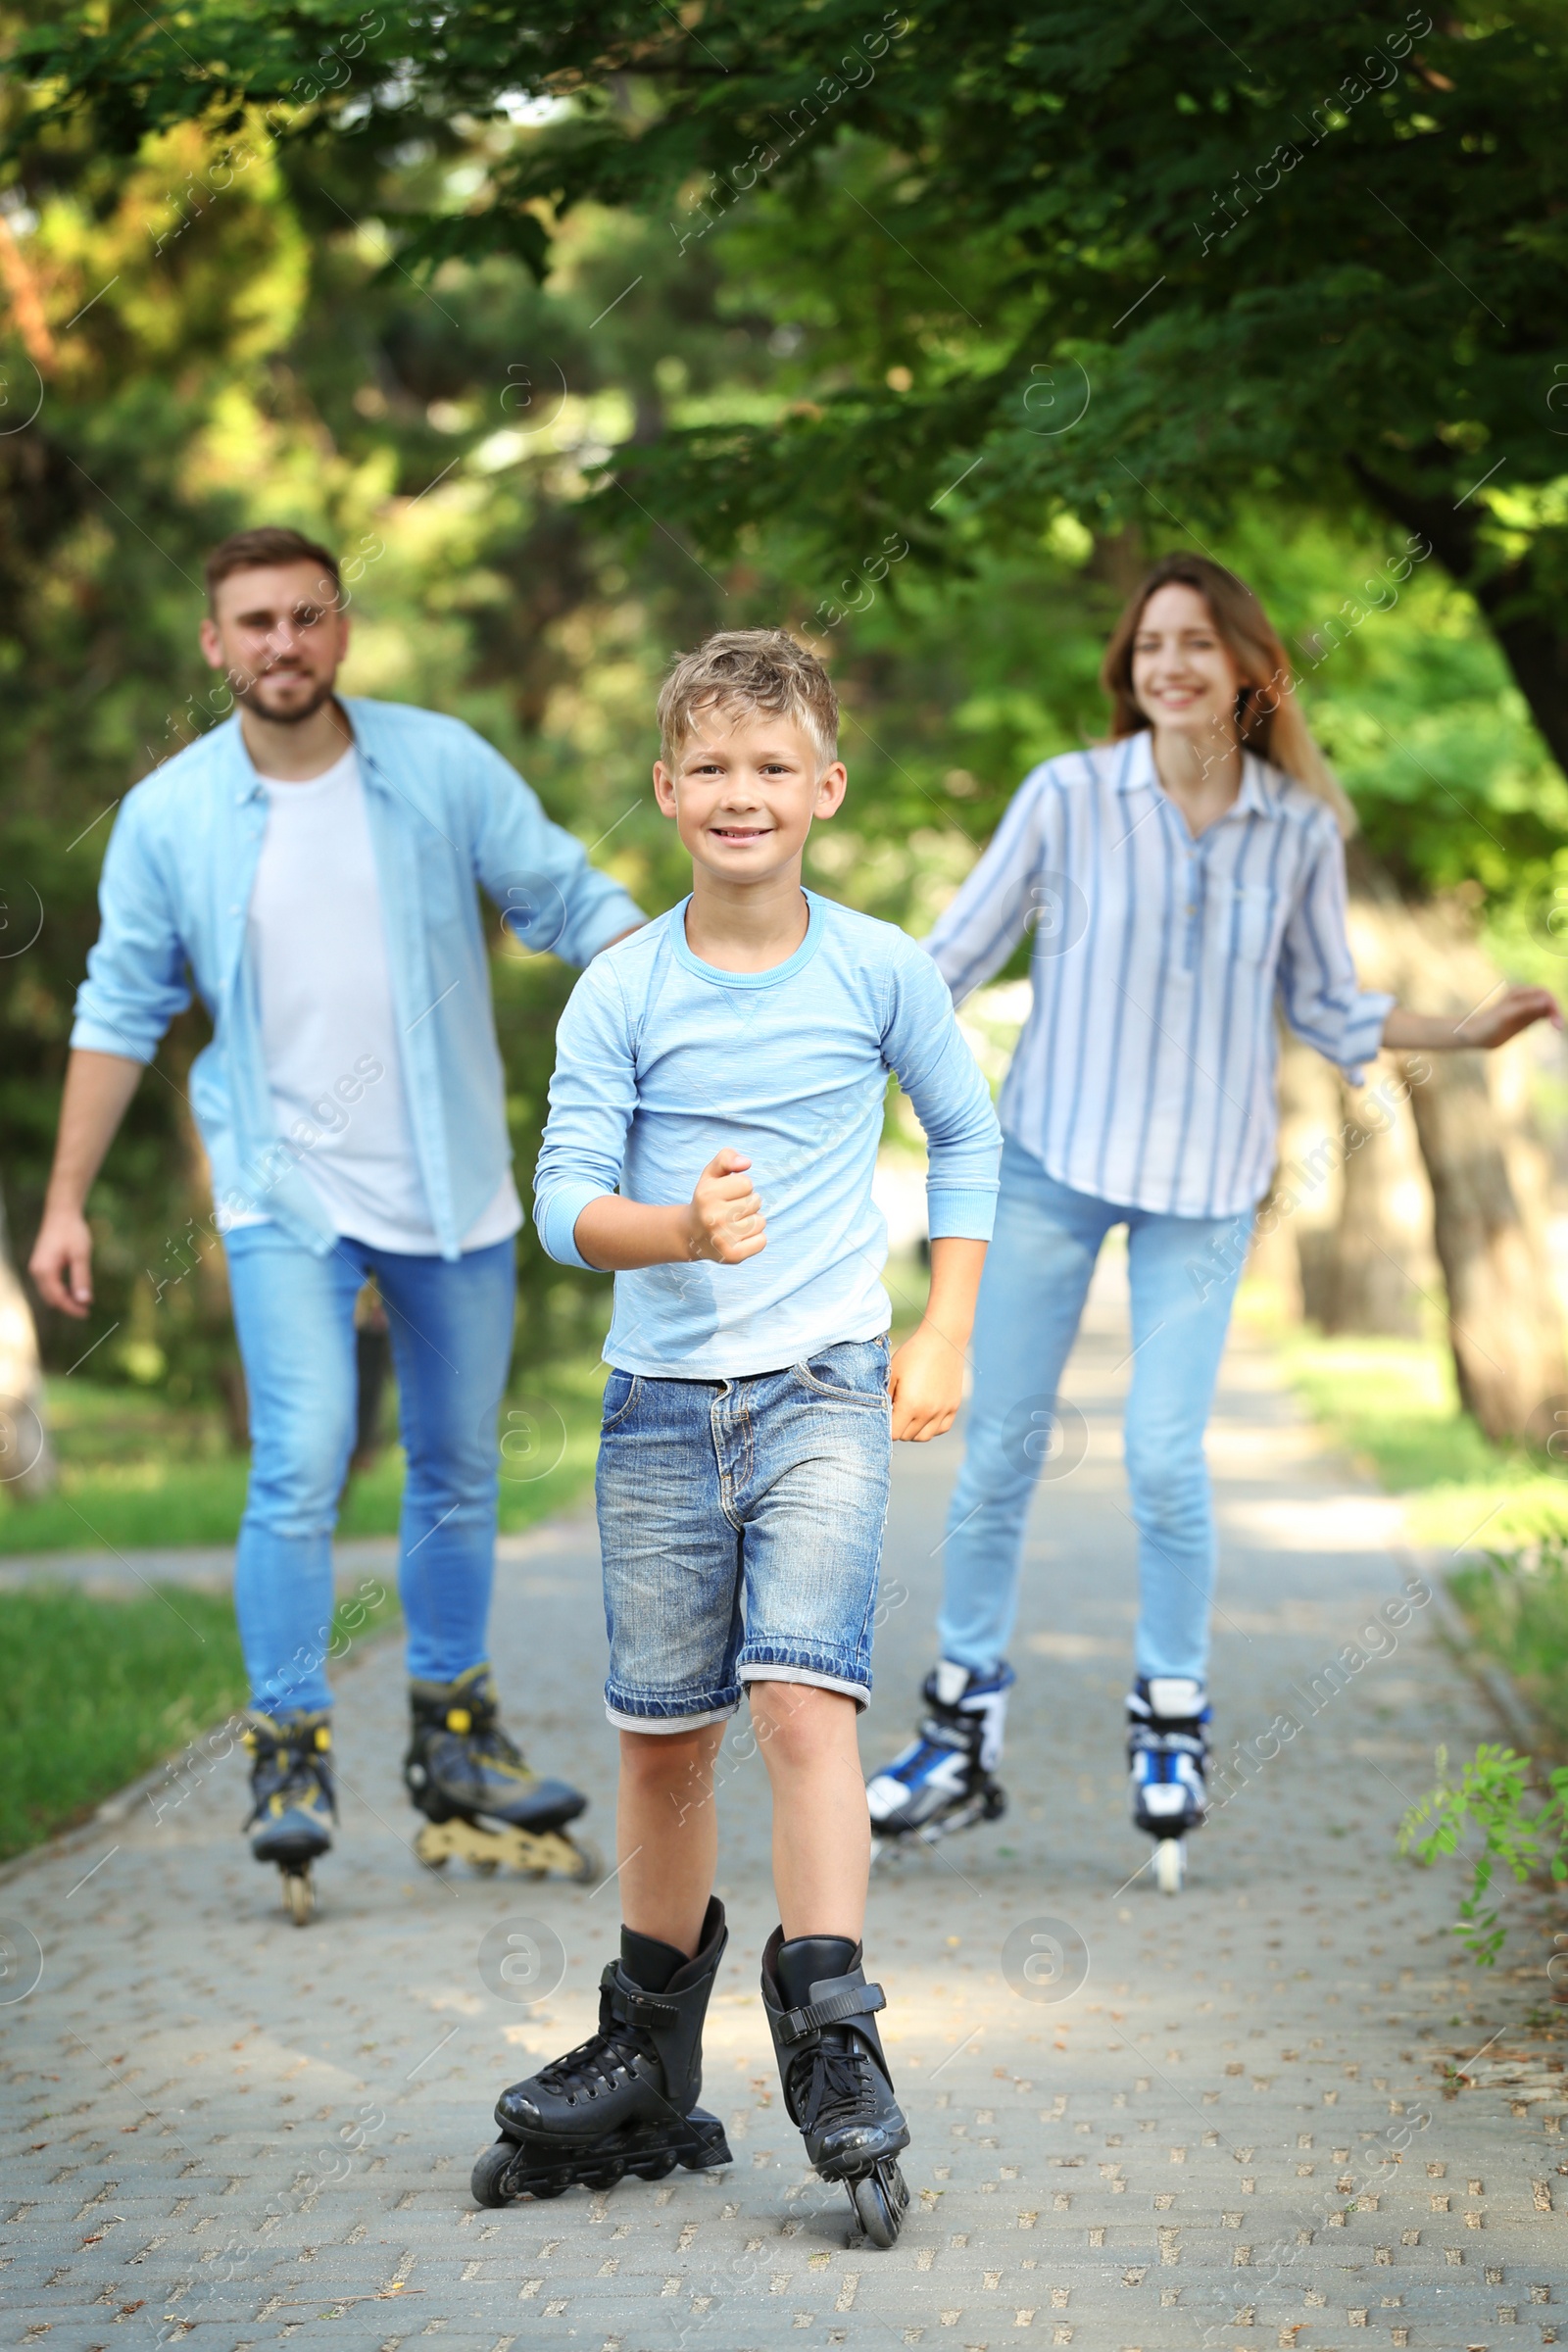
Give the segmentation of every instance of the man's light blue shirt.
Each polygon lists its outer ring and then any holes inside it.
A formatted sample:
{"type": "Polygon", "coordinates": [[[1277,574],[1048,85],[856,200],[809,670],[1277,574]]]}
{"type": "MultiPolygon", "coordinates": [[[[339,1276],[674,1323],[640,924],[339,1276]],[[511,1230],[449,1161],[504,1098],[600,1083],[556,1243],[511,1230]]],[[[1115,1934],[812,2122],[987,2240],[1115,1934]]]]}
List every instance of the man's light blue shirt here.
{"type": "MultiPolygon", "coordinates": [[[[621,887],[592,867],[577,840],[546,817],[535,795],[506,760],[463,721],[409,706],[353,699],[342,703],[356,736],[378,879],[416,1156],[441,1255],[456,1259],[464,1236],[495,1197],[512,1159],[477,885],[523,944],[579,965],[643,917],[621,887]]],[[[199,994],[216,1033],[191,1069],[190,1100],[210,1160],[219,1210],[259,1210],[321,1254],[337,1236],[272,1115],[254,972],[245,951],[248,906],[267,822],[267,800],[234,715],[158,769],[126,795],[110,841],[100,885],[101,928],[77,1001],[72,1047],[150,1062],[169,1024],[199,994]]]]}
{"type": "Polygon", "coordinates": [[[627,1373],[703,1380],[740,1377],[803,1361],[838,1343],[870,1339],[888,1330],[891,1306],[881,1280],[888,1236],[871,1192],[890,1071],[907,1094],[928,1139],[929,1232],[989,1240],[996,1205],[1000,1134],[988,1088],[958,1029],[948,988],[925,952],[895,927],[808,892],[808,936],[787,961],[761,972],[725,971],[695,956],[685,937],[686,901],[598,958],[577,984],[558,1029],[558,1058],[535,1183],[536,1228],[549,1254],[581,1267],[574,1224],[589,1201],[617,1190],[644,1205],[687,1203],[706,1165],[726,1146],[747,1155],[768,1224],[765,1250],[739,1264],[676,1263],[617,1273],[606,1359],[627,1373]]]}

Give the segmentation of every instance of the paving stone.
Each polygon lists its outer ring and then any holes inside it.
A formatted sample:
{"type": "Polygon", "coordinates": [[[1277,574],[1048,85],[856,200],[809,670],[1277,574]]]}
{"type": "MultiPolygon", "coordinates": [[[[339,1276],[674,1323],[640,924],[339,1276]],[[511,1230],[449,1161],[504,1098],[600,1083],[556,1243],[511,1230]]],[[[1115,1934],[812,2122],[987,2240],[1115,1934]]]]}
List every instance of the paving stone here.
{"type": "MultiPolygon", "coordinates": [[[[298,1933],[241,1844],[242,1758],[200,1756],[6,1875],[0,1913],[39,1938],[43,1979],[5,2018],[0,2278],[12,2343],[93,2349],[191,2340],[243,2352],[291,2340],[392,2352],[433,2339],[473,2352],[540,2341],[607,2352],[742,2352],[780,2344],[1077,2345],[1084,2352],[1507,2346],[1557,2340],[1568,2188],[1561,2061],[1525,2027],[1545,1980],[1477,1972],[1446,1935],[1458,1880],[1396,1860],[1393,1833],[1443,1740],[1456,1750],[1496,1729],[1417,1606],[1397,1631],[1364,1632],[1415,1573],[1390,1505],[1321,1452],[1261,1348],[1239,1340],[1228,1353],[1211,1444],[1223,1542],[1213,1678],[1222,1799],[1176,1901],[1159,1897],[1124,1806],[1120,1713],[1134,1602],[1134,1547],[1116,1426],[1128,1348],[1112,1263],[1064,1384],[1090,1428],[1084,1462],[1043,1487],[1031,1527],[1003,1823],[878,1869],[867,1959],[888,1989],[887,2043],[913,2131],[910,2222],[892,2254],[854,2238],[846,2197],[811,2177],[784,2116],[755,1979],[769,1927],[765,1780],[749,1739],[733,1739],[720,1767],[721,1877],[733,1940],[710,2013],[706,2097],[729,2129],[732,2167],[492,2213],[473,2209],[466,2185],[498,2087],[591,2030],[599,1969],[614,1942],[614,1889],[421,1872],[399,1776],[404,1703],[398,1645],[368,1645],[340,1674],[341,1834],[311,1928],[298,1933]],[[502,2002],[479,1977],[476,1946],[497,1922],[533,1920],[562,1939],[564,1978],[532,2007],[502,2002]],[[1088,1954],[1083,1984],[1030,1986],[1010,1960],[1037,1934],[1088,1954]],[[1494,2038],[1533,2059],[1460,2085],[1452,2069],[1494,2038]]],[[[598,1697],[604,1654],[593,1528],[582,1516],[503,1547],[494,1648],[510,1714],[535,1756],[591,1792],[590,1828],[608,1844],[615,1748],[598,1697]]],[[[866,1762],[903,1741],[929,1654],[943,1515],[958,1453],[955,1444],[899,1451],[866,1762]]]]}

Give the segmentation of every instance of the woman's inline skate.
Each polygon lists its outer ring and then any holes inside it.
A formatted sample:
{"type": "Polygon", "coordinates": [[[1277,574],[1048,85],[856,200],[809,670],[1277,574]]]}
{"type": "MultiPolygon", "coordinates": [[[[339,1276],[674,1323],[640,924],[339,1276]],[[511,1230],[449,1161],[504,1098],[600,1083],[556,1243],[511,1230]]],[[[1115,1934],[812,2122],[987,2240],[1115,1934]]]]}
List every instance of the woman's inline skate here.
{"type": "Polygon", "coordinates": [[[1194,1679],[1178,1677],[1139,1677],[1127,1697],[1129,1802],[1134,1825],[1154,1838],[1154,1875],[1161,1893],[1179,1893],[1185,1879],[1185,1838],[1206,1818],[1206,1780],[1210,1711],[1203,1684],[1194,1679]]]}

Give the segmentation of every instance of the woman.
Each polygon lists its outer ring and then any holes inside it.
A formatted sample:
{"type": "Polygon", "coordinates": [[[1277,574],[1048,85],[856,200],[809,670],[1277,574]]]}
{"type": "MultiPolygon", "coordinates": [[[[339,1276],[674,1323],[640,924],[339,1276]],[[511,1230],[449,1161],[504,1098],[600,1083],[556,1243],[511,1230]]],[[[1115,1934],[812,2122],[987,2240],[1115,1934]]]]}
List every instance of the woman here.
{"type": "Polygon", "coordinates": [[[1182,1837],[1204,1817],[1208,1625],[1216,1553],[1202,1440],[1252,1217],[1276,1159],[1275,1011],[1354,1082],[1379,1048],[1493,1048],[1557,1008],[1546,991],[1514,987],[1457,1024],[1401,1010],[1389,996],[1358,990],[1347,938],[1343,837],[1354,819],[1301,720],[1284,649],[1252,591],[1209,559],[1172,554],[1153,564],[1115,627],[1101,673],[1113,710],[1110,743],[1047,761],[1024,780],[993,841],[928,942],[956,1001],[996,973],[1033,921],[1033,1004],[1002,1092],[1002,1195],[973,1335],[974,1386],[965,1459],[948,1518],[939,1663],[925,1684],[921,1733],[867,1790],[878,1839],[940,1835],[1002,1811],[997,1784],[1024,1525],[1035,1480],[1053,1446],[1056,1392],[1104,1235],[1126,1225],[1134,1355],[1125,1425],[1126,1463],[1139,1538],[1140,1609],[1128,1714],[1132,1818],[1155,1838],[1159,1883],[1171,1892],[1182,1883],[1182,1837]]]}

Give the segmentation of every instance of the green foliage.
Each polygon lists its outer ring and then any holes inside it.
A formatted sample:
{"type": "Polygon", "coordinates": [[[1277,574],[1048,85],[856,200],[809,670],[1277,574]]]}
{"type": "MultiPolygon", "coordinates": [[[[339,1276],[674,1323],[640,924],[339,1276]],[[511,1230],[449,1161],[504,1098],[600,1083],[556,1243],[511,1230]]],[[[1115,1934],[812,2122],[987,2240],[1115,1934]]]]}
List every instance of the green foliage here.
{"type": "Polygon", "coordinates": [[[1483,1651],[1501,1664],[1564,1751],[1568,1753],[1568,1532],[1561,1525],[1521,1549],[1487,1549],[1478,1560],[1464,1562],[1450,1577],[1449,1586],[1483,1651]]]}
{"type": "Polygon", "coordinates": [[[592,199],[658,220],[688,269],[733,241],[749,294],[802,333],[763,416],[731,409],[639,440],[614,465],[649,515],[687,521],[708,551],[742,551],[785,514],[845,563],[897,527],[925,560],[962,563],[971,516],[993,549],[1028,544],[1061,511],[1106,536],[1128,520],[1222,529],[1250,499],[1371,507],[1431,538],[1442,562],[1483,601],[1547,739],[1568,746],[1568,707],[1555,666],[1568,560],[1559,444],[1564,368],[1554,331],[1565,249],[1567,43],[1561,12],[1536,0],[1512,11],[1304,11],[1288,0],[1222,0],[1201,19],[1142,0],[1109,11],[1069,0],[872,15],[846,1],[708,0],[696,21],[618,0],[587,13],[564,0],[434,14],[409,5],[242,16],[225,0],[192,0],[173,34],[95,2],[27,28],[18,49],[33,79],[13,148],[92,131],[119,153],[198,113],[226,125],[259,108],[302,155],[329,157],[421,136],[437,150],[467,118],[492,134],[483,169],[430,203],[406,206],[402,268],[438,270],[511,250],[543,270],[537,225],[592,199]]]}
{"type": "Polygon", "coordinates": [[[1460,1917],[1454,1931],[1480,1965],[1494,1965],[1507,1935],[1495,1904],[1488,1906],[1488,1893],[1499,1864],[1520,1884],[1545,1871],[1558,1885],[1568,1879],[1568,1765],[1550,1770],[1540,1787],[1532,1760],[1507,1747],[1482,1743],[1466,1763],[1457,1782],[1448,1781],[1446,1749],[1437,1750],[1438,1785],[1406,1813],[1398,1834],[1398,1847],[1426,1865],[1456,1853],[1469,1828],[1480,1830],[1484,1846],[1474,1859],[1471,1889],[1460,1905],[1460,1917]]]}

